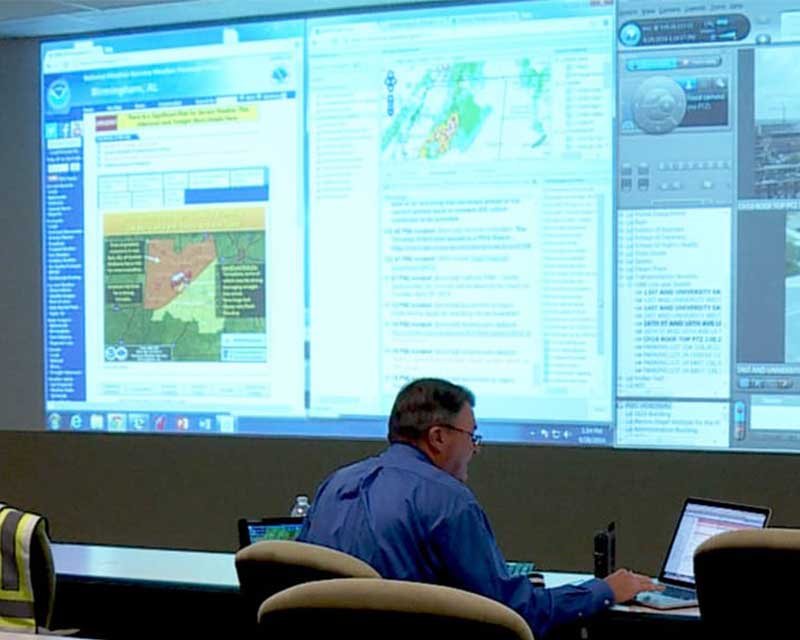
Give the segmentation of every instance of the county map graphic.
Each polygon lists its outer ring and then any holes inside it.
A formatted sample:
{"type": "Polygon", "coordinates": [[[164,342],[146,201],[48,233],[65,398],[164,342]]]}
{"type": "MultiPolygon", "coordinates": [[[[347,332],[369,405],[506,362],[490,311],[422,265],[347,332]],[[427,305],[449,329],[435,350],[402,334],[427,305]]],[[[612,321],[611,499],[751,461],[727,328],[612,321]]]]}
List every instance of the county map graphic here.
{"type": "Polygon", "coordinates": [[[474,160],[497,159],[520,159],[540,157],[547,142],[551,119],[552,105],[550,86],[552,75],[549,63],[533,63],[529,58],[508,62],[461,62],[426,68],[410,65],[406,68],[394,68],[386,75],[388,125],[383,132],[381,150],[385,158],[396,160],[435,160],[458,155],[474,160]]]}
{"type": "Polygon", "coordinates": [[[208,233],[114,236],[105,238],[105,357],[107,361],[157,362],[162,361],[198,361],[213,362],[223,360],[223,334],[265,334],[265,242],[263,232],[236,231],[208,233]]]}

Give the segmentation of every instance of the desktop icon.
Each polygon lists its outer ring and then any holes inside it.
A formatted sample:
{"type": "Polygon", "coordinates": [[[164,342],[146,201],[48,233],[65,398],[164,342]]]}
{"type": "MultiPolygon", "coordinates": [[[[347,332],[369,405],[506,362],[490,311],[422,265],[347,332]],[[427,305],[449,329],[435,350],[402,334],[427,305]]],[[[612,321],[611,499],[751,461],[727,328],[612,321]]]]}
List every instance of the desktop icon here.
{"type": "Polygon", "coordinates": [[[149,423],[149,414],[145,413],[130,413],[128,416],[128,421],[129,425],[133,430],[138,431],[142,431],[147,430],[149,423]]]}
{"type": "Polygon", "coordinates": [[[123,432],[127,430],[127,415],[123,413],[109,413],[107,416],[108,430],[114,432],[123,432]]]}
{"type": "Polygon", "coordinates": [[[90,430],[104,430],[104,418],[102,414],[92,414],[90,417],[90,430]]]}
{"type": "Polygon", "coordinates": [[[167,423],[167,416],[162,414],[155,417],[154,422],[154,427],[156,431],[165,431],[167,423]]]}
{"type": "Polygon", "coordinates": [[[189,431],[190,422],[189,418],[185,416],[178,416],[176,419],[176,429],[179,431],[189,431]]]}
{"type": "Polygon", "coordinates": [[[52,430],[60,430],[62,422],[62,418],[60,414],[56,413],[53,413],[48,416],[48,427],[52,430]]]}
{"type": "Polygon", "coordinates": [[[83,424],[83,417],[79,414],[73,414],[70,418],[70,427],[74,430],[78,430],[82,428],[83,424]]]}
{"type": "Polygon", "coordinates": [[[216,418],[218,429],[221,433],[233,433],[235,430],[235,420],[233,416],[229,415],[217,415],[216,418]]]}
{"type": "Polygon", "coordinates": [[[203,417],[198,419],[198,426],[200,430],[207,431],[212,431],[212,417],[203,417]]]}

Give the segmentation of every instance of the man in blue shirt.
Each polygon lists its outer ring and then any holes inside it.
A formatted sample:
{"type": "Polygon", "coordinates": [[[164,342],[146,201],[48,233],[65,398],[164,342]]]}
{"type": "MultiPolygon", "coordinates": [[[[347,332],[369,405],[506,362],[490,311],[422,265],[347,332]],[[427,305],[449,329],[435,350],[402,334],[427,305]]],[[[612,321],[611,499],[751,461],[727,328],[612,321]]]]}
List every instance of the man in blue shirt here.
{"type": "Polygon", "coordinates": [[[514,609],[528,622],[537,638],[563,623],[572,622],[628,600],[641,591],[656,589],[650,579],[621,569],[604,580],[593,579],[580,585],[547,589],[534,587],[525,576],[510,576],[486,515],[466,483],[468,465],[480,442],[473,410],[475,399],[470,390],[441,379],[420,379],[406,385],[397,396],[389,420],[389,447],[381,454],[337,470],[319,487],[298,539],[338,549],[366,561],[385,578],[425,582],[459,588],[489,597],[514,609]]]}

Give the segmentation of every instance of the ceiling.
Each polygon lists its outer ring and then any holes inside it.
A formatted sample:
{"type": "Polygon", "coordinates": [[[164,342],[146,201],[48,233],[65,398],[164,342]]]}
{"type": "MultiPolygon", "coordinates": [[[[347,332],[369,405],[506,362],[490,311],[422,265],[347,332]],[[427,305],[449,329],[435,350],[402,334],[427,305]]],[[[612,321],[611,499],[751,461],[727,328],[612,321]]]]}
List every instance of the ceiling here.
{"type": "Polygon", "coordinates": [[[302,12],[347,7],[390,4],[390,0],[0,0],[0,38],[48,36],[179,23],[302,12]]]}

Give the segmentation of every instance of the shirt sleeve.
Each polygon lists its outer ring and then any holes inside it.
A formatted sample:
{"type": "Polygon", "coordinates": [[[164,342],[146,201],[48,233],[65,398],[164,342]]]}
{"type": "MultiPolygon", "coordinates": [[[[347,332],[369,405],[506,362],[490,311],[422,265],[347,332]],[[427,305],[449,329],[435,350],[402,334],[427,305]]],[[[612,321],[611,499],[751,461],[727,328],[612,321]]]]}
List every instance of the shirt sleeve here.
{"type": "Polygon", "coordinates": [[[437,521],[432,532],[432,542],[443,561],[445,575],[443,583],[483,595],[509,606],[526,620],[537,638],[544,637],[551,628],[589,616],[613,605],[613,593],[605,581],[593,579],[579,585],[569,585],[551,589],[533,587],[527,577],[510,575],[484,512],[477,503],[470,503],[437,521]]]}

